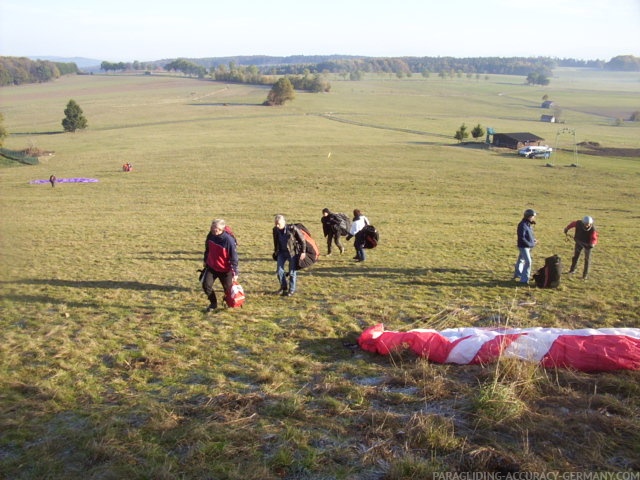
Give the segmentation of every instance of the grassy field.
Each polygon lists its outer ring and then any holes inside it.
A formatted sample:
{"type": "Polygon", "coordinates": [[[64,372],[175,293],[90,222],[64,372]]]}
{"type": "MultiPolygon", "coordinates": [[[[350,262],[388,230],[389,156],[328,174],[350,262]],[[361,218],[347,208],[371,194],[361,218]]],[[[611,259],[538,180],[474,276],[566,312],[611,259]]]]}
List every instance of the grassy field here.
{"type": "Polygon", "coordinates": [[[54,153],[33,167],[3,161],[0,170],[0,313],[4,338],[0,345],[0,479],[424,479],[443,471],[637,471],[640,467],[640,372],[587,374],[507,361],[485,366],[434,365],[402,351],[384,358],[351,347],[364,328],[381,322],[391,330],[471,326],[640,327],[640,157],[573,155],[573,136],[559,133],[563,127],[575,131],[576,141],[640,150],[640,123],[615,123],[640,108],[640,79],[638,73],[607,73],[565,69],[556,71],[549,87],[531,87],[515,76],[462,79],[370,77],[357,83],[333,79],[330,94],[300,94],[283,108],[261,107],[269,88],[225,84],[166,76],[83,76],[63,78],[53,83],[0,89],[0,108],[10,135],[3,146],[16,150],[31,147],[54,153]],[[353,263],[351,241],[344,255],[326,256],[299,277],[298,296],[285,299],[272,294],[278,287],[271,255],[273,215],[279,213],[310,228],[325,253],[319,218],[323,207],[347,213],[359,207],[380,230],[381,242],[362,265],[353,263]],[[556,252],[567,267],[573,250],[561,231],[566,224],[589,213],[600,231],[589,281],[565,276],[557,291],[515,287],[511,279],[516,256],[515,227],[527,207],[539,211],[534,268],[556,252]],[[248,297],[244,308],[203,314],[207,301],[196,278],[209,225],[216,217],[225,218],[239,238],[240,278],[248,297]],[[498,132],[532,131],[558,150],[550,160],[521,160],[513,151],[490,149],[481,143],[460,145],[452,137],[461,124],[492,127],[498,132]],[[90,124],[86,131],[63,135],[61,121],[69,98],[78,102],[90,124]],[[545,93],[562,107],[563,125],[539,123],[545,93]],[[28,182],[54,174],[59,178],[92,177],[98,183],[33,185],[28,182]],[[133,163],[133,172],[121,172],[125,161],[133,163]]]}

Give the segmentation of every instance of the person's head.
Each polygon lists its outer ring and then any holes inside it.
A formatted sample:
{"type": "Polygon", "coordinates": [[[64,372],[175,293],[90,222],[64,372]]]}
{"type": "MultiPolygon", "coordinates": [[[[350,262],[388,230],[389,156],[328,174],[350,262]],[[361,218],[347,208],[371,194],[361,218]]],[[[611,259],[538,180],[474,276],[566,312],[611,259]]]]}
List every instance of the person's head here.
{"type": "Polygon", "coordinates": [[[537,215],[537,213],[535,210],[531,209],[527,209],[524,213],[524,218],[531,222],[534,220],[537,215]]]}
{"type": "Polygon", "coordinates": [[[323,216],[327,216],[331,213],[329,209],[328,208],[324,208],[322,211],[323,216]]]}
{"type": "Polygon", "coordinates": [[[594,222],[593,218],[589,216],[585,216],[584,218],[583,216],[582,222],[584,226],[585,229],[588,230],[592,228],[594,222]]]}
{"type": "Polygon", "coordinates": [[[284,216],[279,214],[275,216],[274,221],[276,227],[281,230],[285,228],[286,224],[286,220],[284,216]]]}
{"type": "Polygon", "coordinates": [[[353,213],[354,218],[357,218],[361,216],[362,214],[360,210],[359,209],[355,209],[354,208],[353,213]]]}
{"type": "Polygon", "coordinates": [[[224,232],[226,224],[224,220],[222,219],[215,219],[212,221],[211,228],[211,232],[215,235],[220,235],[224,232]]]}

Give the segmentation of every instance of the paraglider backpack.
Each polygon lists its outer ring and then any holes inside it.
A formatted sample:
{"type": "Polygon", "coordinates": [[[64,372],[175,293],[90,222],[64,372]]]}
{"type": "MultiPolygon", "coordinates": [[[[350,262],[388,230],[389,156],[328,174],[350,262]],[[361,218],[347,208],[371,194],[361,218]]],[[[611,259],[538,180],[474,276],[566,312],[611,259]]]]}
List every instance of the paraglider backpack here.
{"type": "Polygon", "coordinates": [[[229,308],[236,308],[240,307],[244,304],[245,300],[245,296],[244,291],[242,287],[238,282],[234,280],[231,287],[229,291],[225,292],[224,298],[225,302],[229,308]]]}
{"type": "Polygon", "coordinates": [[[340,236],[344,236],[348,235],[351,227],[351,221],[347,215],[343,213],[334,213],[335,222],[340,231],[340,236]]]}
{"type": "Polygon", "coordinates": [[[558,255],[554,255],[545,259],[545,265],[536,272],[533,276],[535,283],[538,288],[557,288],[560,284],[560,279],[562,271],[562,266],[560,257],[558,255]]]}
{"type": "Polygon", "coordinates": [[[376,247],[379,241],[379,233],[376,228],[372,225],[367,225],[362,229],[362,233],[364,241],[364,248],[368,249],[372,249],[376,247]]]}
{"type": "Polygon", "coordinates": [[[313,239],[310,232],[304,225],[300,223],[296,223],[295,226],[300,232],[305,239],[306,245],[306,256],[304,260],[299,261],[298,268],[301,269],[306,268],[314,264],[318,259],[320,255],[319,250],[316,243],[313,239]]]}

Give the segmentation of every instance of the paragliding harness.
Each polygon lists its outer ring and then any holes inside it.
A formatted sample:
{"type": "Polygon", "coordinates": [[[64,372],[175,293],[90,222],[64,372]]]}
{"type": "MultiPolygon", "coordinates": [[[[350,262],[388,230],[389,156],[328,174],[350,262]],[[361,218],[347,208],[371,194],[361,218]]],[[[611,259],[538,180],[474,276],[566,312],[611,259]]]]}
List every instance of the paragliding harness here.
{"type": "Polygon", "coordinates": [[[538,288],[557,288],[560,284],[560,279],[562,271],[562,266],[560,257],[558,255],[554,255],[545,259],[545,265],[536,272],[533,276],[535,283],[538,288]]]}
{"type": "Polygon", "coordinates": [[[339,233],[339,235],[344,236],[348,235],[351,227],[351,221],[347,215],[343,213],[335,213],[331,215],[333,215],[335,220],[335,225],[336,229],[339,233]]]}
{"type": "Polygon", "coordinates": [[[363,227],[361,232],[362,238],[364,242],[364,248],[368,249],[372,249],[376,247],[379,241],[379,233],[376,228],[372,225],[369,224],[363,227]]]}
{"type": "Polygon", "coordinates": [[[301,223],[297,223],[293,225],[299,230],[301,235],[305,238],[306,248],[306,254],[305,259],[298,262],[298,269],[303,269],[308,267],[314,264],[319,259],[320,255],[318,247],[316,243],[313,239],[309,230],[301,223]]]}

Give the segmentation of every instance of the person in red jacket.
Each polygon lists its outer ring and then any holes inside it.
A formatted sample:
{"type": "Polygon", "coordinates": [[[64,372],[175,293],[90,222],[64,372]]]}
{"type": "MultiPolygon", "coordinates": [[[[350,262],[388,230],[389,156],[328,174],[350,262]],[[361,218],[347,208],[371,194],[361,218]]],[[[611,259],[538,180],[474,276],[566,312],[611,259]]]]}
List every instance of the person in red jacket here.
{"type": "Polygon", "coordinates": [[[206,309],[207,312],[215,310],[218,306],[216,294],[213,289],[214,280],[218,278],[223,286],[225,293],[229,291],[238,276],[238,257],[235,238],[225,229],[226,225],[225,221],[221,219],[217,219],[212,222],[211,227],[205,242],[204,263],[205,271],[202,284],[203,289],[209,300],[210,304],[206,309]]]}
{"type": "Polygon", "coordinates": [[[574,237],[575,245],[574,254],[569,272],[569,274],[575,273],[577,263],[582,251],[585,252],[584,260],[583,279],[587,280],[589,273],[591,249],[597,244],[598,238],[598,233],[595,227],[593,218],[589,216],[585,216],[582,220],[577,220],[570,223],[563,229],[566,236],[569,230],[575,229],[575,233],[574,237]]]}

